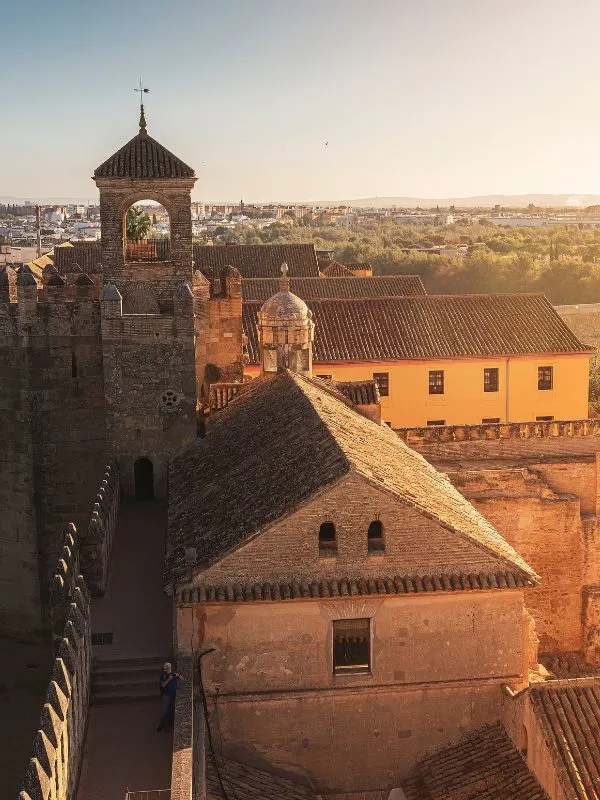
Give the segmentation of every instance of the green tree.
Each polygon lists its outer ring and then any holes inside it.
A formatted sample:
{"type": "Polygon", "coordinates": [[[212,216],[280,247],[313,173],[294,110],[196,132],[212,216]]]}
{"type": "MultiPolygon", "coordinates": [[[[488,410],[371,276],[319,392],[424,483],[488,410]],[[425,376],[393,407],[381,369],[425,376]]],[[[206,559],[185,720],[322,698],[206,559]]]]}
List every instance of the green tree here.
{"type": "Polygon", "coordinates": [[[132,206],[128,209],[126,216],[126,236],[128,241],[135,242],[144,241],[147,237],[152,225],[150,217],[140,208],[132,206]]]}

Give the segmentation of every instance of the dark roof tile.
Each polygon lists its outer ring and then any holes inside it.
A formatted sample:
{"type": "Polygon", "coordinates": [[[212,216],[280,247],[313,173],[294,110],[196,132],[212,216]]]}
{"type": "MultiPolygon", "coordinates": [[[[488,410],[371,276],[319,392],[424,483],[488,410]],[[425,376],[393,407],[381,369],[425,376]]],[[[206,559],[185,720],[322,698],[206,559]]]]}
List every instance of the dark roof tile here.
{"type": "MultiPolygon", "coordinates": [[[[377,297],[395,297],[411,295],[426,295],[426,291],[419,276],[413,275],[382,276],[359,278],[355,276],[338,278],[291,278],[290,283],[290,290],[305,301],[332,299],[355,299],[377,297]]],[[[244,302],[264,302],[280,290],[277,278],[249,278],[242,282],[242,294],[244,302]]]]}
{"type": "MultiPolygon", "coordinates": [[[[316,325],[313,358],[316,363],[352,360],[373,360],[436,359],[454,357],[540,353],[582,352],[587,350],[556,312],[545,296],[533,294],[513,294],[509,295],[473,295],[378,298],[354,300],[307,300],[316,325]]],[[[249,363],[259,363],[259,357],[256,324],[260,303],[247,303],[243,307],[244,332],[248,338],[249,363]]]]}
{"type": "Polygon", "coordinates": [[[195,174],[193,169],[155,140],[144,132],[140,132],[97,168],[93,178],[153,179],[178,178],[194,178],[195,174]]]}
{"type": "Polygon", "coordinates": [[[313,244],[284,244],[280,245],[222,245],[210,246],[194,245],[194,259],[196,268],[209,277],[217,277],[228,264],[238,269],[243,278],[279,278],[281,274],[281,266],[283,262],[288,264],[288,277],[320,277],[315,250],[313,244]]]}

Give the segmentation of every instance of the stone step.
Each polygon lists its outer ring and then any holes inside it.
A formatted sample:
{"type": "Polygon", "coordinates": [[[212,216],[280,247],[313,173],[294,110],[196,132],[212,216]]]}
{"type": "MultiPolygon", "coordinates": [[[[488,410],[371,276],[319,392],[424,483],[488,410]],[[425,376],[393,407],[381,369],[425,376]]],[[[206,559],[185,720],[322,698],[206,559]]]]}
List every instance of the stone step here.
{"type": "Polygon", "coordinates": [[[146,700],[151,698],[156,699],[157,714],[160,716],[161,711],[160,696],[156,687],[140,686],[122,687],[124,686],[112,687],[108,691],[105,686],[100,689],[92,688],[91,699],[91,704],[96,705],[114,703],[122,703],[146,700]]]}
{"type": "Polygon", "coordinates": [[[122,681],[134,680],[138,678],[146,678],[158,682],[161,671],[162,665],[153,665],[149,666],[135,665],[128,667],[111,667],[107,668],[95,666],[92,671],[92,679],[99,681],[117,682],[122,681]]]}
{"type": "Polygon", "coordinates": [[[159,691],[159,681],[156,673],[154,671],[146,673],[134,673],[107,675],[102,675],[92,674],[92,690],[97,689],[105,689],[109,691],[116,687],[143,686],[154,687],[158,695],[159,691]]]}
{"type": "Polygon", "coordinates": [[[93,662],[93,669],[98,669],[103,671],[125,669],[140,667],[149,667],[160,670],[165,662],[169,659],[163,655],[155,655],[153,656],[146,656],[130,658],[117,658],[107,659],[95,656],[93,662]]]}

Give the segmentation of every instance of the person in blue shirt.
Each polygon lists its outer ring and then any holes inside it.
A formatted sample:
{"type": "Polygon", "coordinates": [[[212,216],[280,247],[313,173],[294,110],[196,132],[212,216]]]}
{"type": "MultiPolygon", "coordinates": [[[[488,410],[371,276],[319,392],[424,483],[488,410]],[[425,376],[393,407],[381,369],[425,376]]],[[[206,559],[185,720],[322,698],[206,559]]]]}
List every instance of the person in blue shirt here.
{"type": "Polygon", "coordinates": [[[175,700],[178,681],[183,679],[178,673],[172,671],[172,666],[170,662],[166,662],[163,666],[163,670],[160,676],[160,688],[163,704],[163,712],[158,725],[157,731],[162,731],[172,727],[174,723],[175,700]]]}

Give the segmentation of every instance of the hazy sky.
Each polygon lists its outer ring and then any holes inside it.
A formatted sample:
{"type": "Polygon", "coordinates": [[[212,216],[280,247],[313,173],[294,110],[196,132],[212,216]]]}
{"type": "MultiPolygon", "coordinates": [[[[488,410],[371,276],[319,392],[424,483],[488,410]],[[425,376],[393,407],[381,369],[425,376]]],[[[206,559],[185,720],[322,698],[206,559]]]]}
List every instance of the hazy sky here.
{"type": "Polygon", "coordinates": [[[600,0],[226,0],[76,0],[22,0],[2,5],[0,61],[0,196],[41,197],[66,195],[97,198],[91,175],[95,167],[137,132],[136,87],[140,74],[151,90],[146,103],[149,133],[197,170],[197,199],[292,200],[350,199],[371,196],[447,197],[489,193],[600,192],[600,0]]]}

